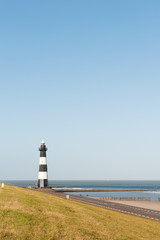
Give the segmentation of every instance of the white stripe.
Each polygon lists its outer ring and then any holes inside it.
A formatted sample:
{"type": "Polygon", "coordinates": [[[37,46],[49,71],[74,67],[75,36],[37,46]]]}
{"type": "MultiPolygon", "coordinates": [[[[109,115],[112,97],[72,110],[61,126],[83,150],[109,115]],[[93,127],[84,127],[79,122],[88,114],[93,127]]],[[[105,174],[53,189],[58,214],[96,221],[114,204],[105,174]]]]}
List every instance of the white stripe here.
{"type": "Polygon", "coordinates": [[[39,172],[38,180],[39,179],[47,179],[47,172],[39,172]]]}
{"type": "Polygon", "coordinates": [[[46,157],[40,157],[39,165],[42,165],[47,164],[46,157]]]}

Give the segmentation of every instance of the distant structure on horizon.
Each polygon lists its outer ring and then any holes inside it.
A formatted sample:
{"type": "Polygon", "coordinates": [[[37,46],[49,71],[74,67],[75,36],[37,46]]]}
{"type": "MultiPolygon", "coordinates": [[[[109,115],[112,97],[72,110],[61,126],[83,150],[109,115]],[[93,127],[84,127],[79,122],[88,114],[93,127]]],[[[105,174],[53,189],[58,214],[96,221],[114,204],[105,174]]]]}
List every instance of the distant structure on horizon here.
{"type": "Polygon", "coordinates": [[[48,181],[47,166],[46,153],[47,149],[44,141],[42,141],[39,149],[40,153],[39,169],[38,183],[38,187],[42,188],[47,187],[48,187],[48,181]]]}

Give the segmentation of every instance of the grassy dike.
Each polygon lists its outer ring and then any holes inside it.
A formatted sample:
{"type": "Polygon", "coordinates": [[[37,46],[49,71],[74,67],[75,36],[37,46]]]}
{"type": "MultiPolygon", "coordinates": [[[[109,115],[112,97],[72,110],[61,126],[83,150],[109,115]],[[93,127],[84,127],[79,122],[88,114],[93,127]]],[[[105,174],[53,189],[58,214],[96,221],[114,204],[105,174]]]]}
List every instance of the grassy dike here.
{"type": "Polygon", "coordinates": [[[5,185],[5,189],[0,189],[0,240],[6,239],[7,240],[86,240],[136,240],[140,239],[149,240],[160,240],[160,223],[136,217],[114,212],[107,210],[71,201],[72,200],[61,199],[50,195],[16,187],[5,185]]]}

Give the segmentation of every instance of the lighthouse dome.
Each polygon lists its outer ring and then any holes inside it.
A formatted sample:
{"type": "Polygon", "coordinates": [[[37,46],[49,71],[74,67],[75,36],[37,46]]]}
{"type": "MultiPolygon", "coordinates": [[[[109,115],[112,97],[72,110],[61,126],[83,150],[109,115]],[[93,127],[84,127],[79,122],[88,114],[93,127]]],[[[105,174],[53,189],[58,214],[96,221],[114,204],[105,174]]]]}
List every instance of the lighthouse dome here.
{"type": "Polygon", "coordinates": [[[44,139],[43,141],[42,139],[41,144],[45,144],[44,139]]]}

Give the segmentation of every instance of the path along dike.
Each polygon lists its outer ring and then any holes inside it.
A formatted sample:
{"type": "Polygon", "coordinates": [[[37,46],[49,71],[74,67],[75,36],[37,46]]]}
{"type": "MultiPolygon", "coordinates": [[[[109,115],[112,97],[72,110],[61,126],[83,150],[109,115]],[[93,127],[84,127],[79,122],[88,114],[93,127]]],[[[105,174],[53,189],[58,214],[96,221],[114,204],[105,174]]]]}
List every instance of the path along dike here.
{"type": "MultiPolygon", "coordinates": [[[[131,201],[127,201],[131,204],[129,206],[128,202],[126,205],[126,201],[122,203],[119,201],[110,201],[104,200],[81,196],[77,196],[70,194],[69,197],[68,201],[72,200],[75,201],[90,205],[107,209],[114,211],[120,212],[126,214],[137,216],[143,218],[152,220],[160,222],[160,211],[158,210],[154,210],[153,211],[152,206],[154,206],[154,201],[148,201],[148,208],[146,207],[140,207],[145,205],[140,204],[141,201],[137,201],[137,205],[136,206],[132,206],[131,203],[131,201]]],[[[34,189],[36,188],[31,188],[31,190],[37,191],[56,196],[62,198],[66,198],[67,194],[60,192],[54,191],[53,189],[49,188],[40,189],[40,188],[34,189]]],[[[158,206],[160,210],[160,203],[160,202],[157,201],[159,204],[158,206]]],[[[111,191],[113,190],[109,190],[107,191],[111,191]]],[[[136,191],[138,190],[133,190],[136,191]]]]}

